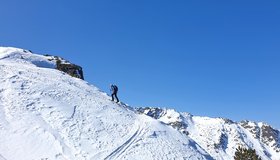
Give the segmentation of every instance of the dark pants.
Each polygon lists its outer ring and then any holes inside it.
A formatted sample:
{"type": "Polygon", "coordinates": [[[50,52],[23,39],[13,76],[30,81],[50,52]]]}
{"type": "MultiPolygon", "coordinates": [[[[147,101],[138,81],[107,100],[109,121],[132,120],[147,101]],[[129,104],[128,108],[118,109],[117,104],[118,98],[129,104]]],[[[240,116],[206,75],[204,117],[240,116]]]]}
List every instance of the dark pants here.
{"type": "Polygon", "coordinates": [[[119,101],[119,100],[117,96],[117,93],[115,92],[111,94],[112,97],[112,101],[114,101],[114,95],[117,100],[118,103],[119,101]]]}

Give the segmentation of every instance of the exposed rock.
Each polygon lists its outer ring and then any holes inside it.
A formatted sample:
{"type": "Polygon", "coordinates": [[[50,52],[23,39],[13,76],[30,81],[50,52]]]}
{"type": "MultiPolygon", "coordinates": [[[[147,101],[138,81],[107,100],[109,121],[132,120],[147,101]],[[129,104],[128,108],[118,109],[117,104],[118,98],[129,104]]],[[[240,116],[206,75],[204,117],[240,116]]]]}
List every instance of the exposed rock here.
{"type": "Polygon", "coordinates": [[[273,129],[270,125],[264,124],[263,124],[261,128],[261,141],[267,145],[272,147],[278,152],[280,152],[280,132],[277,130],[273,129]]]}
{"type": "MultiPolygon", "coordinates": [[[[205,141],[202,141],[202,145],[207,141],[212,141],[206,145],[205,144],[206,148],[215,148],[215,154],[220,152],[222,150],[226,152],[229,147],[234,149],[235,146],[249,147],[253,144],[248,144],[243,140],[246,136],[246,134],[238,131],[234,130],[234,126],[242,127],[251,133],[252,136],[260,142],[263,149],[263,153],[262,156],[271,157],[272,155],[263,148],[267,147],[271,147],[275,152],[280,153],[280,133],[278,130],[274,129],[270,126],[263,123],[258,123],[245,120],[238,123],[226,118],[216,118],[224,127],[218,130],[216,133],[208,130],[201,129],[199,133],[201,137],[207,137],[212,134],[214,135],[218,135],[218,137],[212,140],[205,139],[205,141]],[[236,145],[234,146],[229,145],[233,141],[236,145]]],[[[137,112],[145,114],[162,122],[173,127],[182,133],[189,136],[194,136],[190,129],[193,127],[188,123],[193,123],[193,116],[187,113],[179,113],[174,110],[157,108],[149,107],[143,108],[137,108],[137,112]]],[[[199,124],[195,126],[199,128],[199,124]]],[[[209,137],[214,137],[213,135],[209,137]]]]}
{"type": "Polygon", "coordinates": [[[242,121],[241,120],[240,125],[246,129],[250,132],[251,132],[254,137],[254,138],[258,139],[263,143],[266,145],[274,148],[276,152],[280,152],[280,132],[277,130],[273,128],[269,125],[265,124],[262,124],[262,123],[258,125],[257,123],[248,121],[246,120],[247,121],[242,121]]]}
{"type": "Polygon", "coordinates": [[[62,58],[57,56],[45,55],[50,61],[52,61],[56,62],[56,69],[57,69],[66,73],[74,77],[79,78],[83,80],[84,80],[83,72],[82,67],[69,62],[69,61],[66,60],[62,58]]]}
{"type": "Polygon", "coordinates": [[[222,118],[225,122],[227,124],[232,124],[235,123],[231,120],[226,118],[222,118]]]}
{"type": "Polygon", "coordinates": [[[162,117],[165,113],[163,109],[159,108],[152,108],[147,107],[143,108],[136,108],[137,111],[141,113],[143,113],[153,118],[158,119],[162,117]]]}
{"type": "Polygon", "coordinates": [[[260,129],[256,123],[248,121],[249,120],[246,120],[242,121],[239,123],[242,127],[246,129],[250,132],[251,132],[254,138],[259,139],[260,139],[260,129]]]}
{"type": "Polygon", "coordinates": [[[57,63],[57,69],[66,73],[74,77],[79,78],[84,80],[83,71],[82,72],[82,67],[79,66],[74,64],[68,64],[60,63],[62,62],[58,60],[57,63]]]}
{"type": "Polygon", "coordinates": [[[228,142],[228,136],[226,134],[222,133],[221,133],[219,137],[219,142],[214,144],[215,149],[219,149],[220,148],[224,150],[227,148],[228,142]]]}
{"type": "Polygon", "coordinates": [[[168,125],[169,125],[178,130],[182,133],[187,135],[189,134],[187,130],[188,125],[183,121],[184,117],[182,115],[178,114],[176,118],[169,115],[168,114],[169,111],[172,111],[170,110],[168,110],[159,108],[154,108],[146,107],[144,108],[136,108],[137,111],[141,113],[145,114],[153,118],[158,119],[165,117],[165,118],[169,120],[167,120],[161,121],[163,122],[168,125]]]}

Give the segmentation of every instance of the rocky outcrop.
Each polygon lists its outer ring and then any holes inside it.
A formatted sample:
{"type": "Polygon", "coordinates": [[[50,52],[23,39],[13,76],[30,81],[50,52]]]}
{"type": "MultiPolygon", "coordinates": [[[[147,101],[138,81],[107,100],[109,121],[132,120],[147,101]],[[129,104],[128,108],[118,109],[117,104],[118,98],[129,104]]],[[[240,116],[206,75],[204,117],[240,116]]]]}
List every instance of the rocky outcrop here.
{"type": "Polygon", "coordinates": [[[221,149],[225,150],[227,148],[228,144],[228,136],[226,134],[222,133],[219,135],[219,139],[218,143],[214,143],[214,148],[217,149],[221,148],[221,149]]]}
{"type": "Polygon", "coordinates": [[[188,135],[187,128],[188,126],[183,119],[185,118],[180,114],[177,112],[173,110],[169,110],[160,108],[156,108],[146,107],[144,108],[136,108],[137,111],[143,114],[145,114],[155,119],[158,119],[162,122],[173,127],[173,128],[178,130],[182,133],[188,135]]]}
{"type": "Polygon", "coordinates": [[[263,143],[268,146],[272,147],[276,152],[280,152],[280,132],[277,130],[273,128],[269,125],[262,123],[258,124],[254,122],[246,121],[239,122],[241,126],[246,129],[250,132],[251,132],[254,138],[258,139],[263,143]]]}
{"type": "Polygon", "coordinates": [[[56,64],[56,69],[57,69],[70,75],[73,77],[79,78],[83,80],[84,80],[84,77],[82,67],[75,64],[71,63],[68,61],[62,58],[57,56],[45,55],[50,61],[54,61],[56,64]]]}
{"type": "Polygon", "coordinates": [[[259,126],[258,127],[257,123],[251,122],[247,120],[243,120],[245,121],[242,121],[239,123],[242,127],[246,129],[252,134],[254,138],[259,139],[260,139],[260,131],[261,133],[259,126]]]}
{"type": "Polygon", "coordinates": [[[143,108],[136,108],[137,111],[141,113],[143,113],[153,118],[158,119],[162,117],[165,113],[164,109],[158,108],[154,108],[147,107],[143,108]]]}
{"type": "Polygon", "coordinates": [[[269,125],[262,123],[258,123],[250,121],[242,121],[238,123],[226,118],[211,118],[194,116],[190,114],[177,112],[175,110],[149,107],[143,108],[136,108],[139,113],[145,114],[162,122],[173,127],[182,133],[194,139],[199,140],[199,144],[205,148],[209,153],[218,157],[223,157],[222,154],[227,154],[229,155],[234,153],[229,152],[229,149],[235,150],[236,147],[239,146],[250,148],[255,147],[253,143],[248,141],[248,135],[252,135],[249,137],[255,138],[261,147],[262,149],[257,151],[264,159],[275,159],[272,155],[280,153],[280,132],[269,125]],[[271,148],[270,152],[265,149],[267,148],[271,148]],[[247,135],[246,129],[250,134],[247,135]]]}
{"type": "Polygon", "coordinates": [[[277,130],[273,129],[270,125],[264,124],[263,124],[261,128],[261,141],[267,145],[272,147],[277,151],[275,152],[280,152],[280,132],[277,130]]]}
{"type": "Polygon", "coordinates": [[[83,80],[84,80],[83,71],[82,72],[82,67],[79,66],[74,64],[69,64],[61,63],[61,61],[57,61],[57,65],[56,69],[57,69],[66,73],[74,77],[79,78],[83,80]]]}

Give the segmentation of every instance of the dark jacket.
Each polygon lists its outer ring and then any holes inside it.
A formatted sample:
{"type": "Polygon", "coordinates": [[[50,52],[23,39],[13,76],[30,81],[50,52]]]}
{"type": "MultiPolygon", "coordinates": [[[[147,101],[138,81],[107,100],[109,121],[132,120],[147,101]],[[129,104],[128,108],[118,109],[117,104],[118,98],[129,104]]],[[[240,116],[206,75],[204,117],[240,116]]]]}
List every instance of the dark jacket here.
{"type": "Polygon", "coordinates": [[[111,90],[112,94],[116,94],[118,91],[118,87],[115,85],[111,85],[111,90]]]}

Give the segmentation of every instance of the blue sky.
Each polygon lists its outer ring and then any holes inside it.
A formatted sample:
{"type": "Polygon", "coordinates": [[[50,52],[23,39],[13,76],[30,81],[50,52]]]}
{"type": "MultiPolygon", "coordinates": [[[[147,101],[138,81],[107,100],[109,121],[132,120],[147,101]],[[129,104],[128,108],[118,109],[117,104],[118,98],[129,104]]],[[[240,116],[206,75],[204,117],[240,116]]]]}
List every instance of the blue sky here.
{"type": "Polygon", "coordinates": [[[26,48],[38,53],[48,53],[61,56],[84,67],[85,79],[105,91],[109,92],[109,83],[116,83],[120,89],[119,97],[123,101],[134,106],[155,106],[173,108],[179,111],[185,111],[196,115],[216,117],[225,117],[238,121],[244,119],[267,122],[280,129],[280,30],[280,1],[246,0],[229,1],[219,0],[210,1],[190,0],[180,0],[176,1],[164,0],[120,0],[116,1],[110,0],[85,0],[81,1],[65,0],[56,1],[52,0],[44,1],[32,0],[26,1],[10,0],[0,2],[0,45],[26,48]]]}

